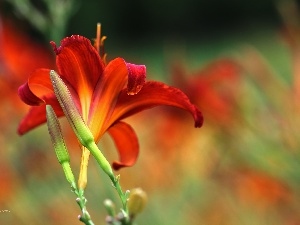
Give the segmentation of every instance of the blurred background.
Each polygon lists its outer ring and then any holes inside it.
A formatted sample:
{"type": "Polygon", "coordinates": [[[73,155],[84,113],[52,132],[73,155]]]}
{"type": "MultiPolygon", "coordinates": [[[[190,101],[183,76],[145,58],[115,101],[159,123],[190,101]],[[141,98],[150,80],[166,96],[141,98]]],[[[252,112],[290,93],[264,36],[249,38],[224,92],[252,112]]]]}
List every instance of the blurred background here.
{"type": "MultiPolygon", "coordinates": [[[[183,90],[202,111],[205,119],[204,126],[199,129],[194,129],[192,117],[186,112],[167,107],[154,108],[127,119],[138,135],[140,144],[140,156],[135,166],[121,170],[121,184],[125,190],[140,186],[148,193],[148,204],[136,221],[139,225],[165,224],[250,225],[295,225],[300,224],[300,111],[299,103],[300,87],[300,4],[296,1],[254,0],[250,1],[236,0],[197,0],[108,1],[100,0],[0,0],[0,147],[0,224],[57,224],[80,224],[77,217],[80,213],[73,194],[56,159],[45,124],[23,136],[17,135],[17,126],[29,108],[17,97],[17,88],[26,81],[31,71],[40,67],[55,68],[55,57],[49,43],[53,39],[58,45],[62,38],[76,33],[91,39],[95,37],[97,21],[102,23],[102,34],[106,35],[105,48],[109,60],[119,56],[132,63],[146,65],[148,80],[159,80],[183,90]]],[[[102,203],[105,198],[112,198],[120,208],[118,199],[107,178],[100,170],[92,158],[89,167],[89,177],[86,195],[88,201],[87,208],[96,224],[104,224],[106,212],[102,203]]],[[[80,155],[79,149],[66,120],[62,118],[63,128],[71,155],[72,169],[78,174],[80,155]]],[[[114,145],[109,136],[105,135],[99,145],[110,161],[117,157],[114,145]]]]}

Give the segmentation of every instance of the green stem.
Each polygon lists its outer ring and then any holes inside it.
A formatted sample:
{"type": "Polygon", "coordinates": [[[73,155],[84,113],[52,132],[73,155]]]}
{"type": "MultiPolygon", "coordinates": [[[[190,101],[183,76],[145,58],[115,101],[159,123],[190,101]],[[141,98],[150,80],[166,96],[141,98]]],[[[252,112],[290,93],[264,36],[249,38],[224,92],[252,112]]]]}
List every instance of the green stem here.
{"type": "Polygon", "coordinates": [[[94,225],[93,221],[92,221],[90,216],[86,208],[86,205],[87,201],[85,197],[84,196],[84,191],[82,190],[78,190],[80,191],[75,191],[76,196],[77,194],[77,198],[76,200],[82,212],[82,214],[79,218],[80,221],[87,225],[94,225]]]}
{"type": "Polygon", "coordinates": [[[101,168],[109,177],[120,198],[122,203],[123,211],[126,223],[126,224],[130,224],[129,220],[130,221],[128,213],[127,201],[128,197],[128,193],[126,191],[125,193],[123,192],[119,181],[120,179],[120,177],[119,176],[115,176],[113,172],[110,164],[99,149],[95,142],[91,142],[86,146],[94,157],[101,168]]]}
{"type": "Polygon", "coordinates": [[[120,179],[118,175],[117,178],[116,176],[113,182],[112,180],[113,184],[113,185],[117,192],[121,200],[124,212],[125,212],[127,217],[128,213],[127,200],[128,196],[126,191],[125,194],[122,190],[119,180],[120,179]]]}

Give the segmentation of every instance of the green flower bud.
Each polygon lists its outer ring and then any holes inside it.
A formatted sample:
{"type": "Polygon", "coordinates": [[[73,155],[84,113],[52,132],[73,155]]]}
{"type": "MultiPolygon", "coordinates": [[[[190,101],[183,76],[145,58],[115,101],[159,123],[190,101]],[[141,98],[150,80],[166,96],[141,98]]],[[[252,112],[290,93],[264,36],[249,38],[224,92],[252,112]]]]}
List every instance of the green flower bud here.
{"type": "Polygon", "coordinates": [[[62,165],[66,178],[73,188],[75,188],[75,179],[70,166],[70,157],[63,138],[60,125],[57,117],[53,109],[50,105],[46,105],[46,113],[48,129],[58,161],[62,165]]]}
{"type": "Polygon", "coordinates": [[[54,90],[54,92],[62,108],[64,113],[70,124],[78,139],[82,145],[86,147],[92,142],[94,142],[94,138],[92,134],[87,126],[83,120],[73,100],[70,92],[65,84],[58,74],[53,70],[51,70],[50,73],[50,79],[51,79],[54,90]]]}
{"type": "Polygon", "coordinates": [[[106,209],[109,216],[114,217],[116,214],[115,209],[115,205],[110,199],[106,199],[103,203],[106,209]]]}
{"type": "Polygon", "coordinates": [[[131,190],[127,204],[130,217],[133,218],[138,214],[143,211],[147,202],[147,194],[140,188],[136,188],[132,190],[131,190]]]}

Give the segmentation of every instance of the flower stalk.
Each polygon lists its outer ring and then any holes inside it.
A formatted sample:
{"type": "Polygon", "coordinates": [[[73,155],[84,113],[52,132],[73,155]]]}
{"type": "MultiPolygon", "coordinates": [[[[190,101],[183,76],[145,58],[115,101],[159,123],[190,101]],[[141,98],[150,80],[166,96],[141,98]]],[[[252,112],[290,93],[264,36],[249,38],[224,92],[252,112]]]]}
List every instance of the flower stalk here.
{"type": "Polygon", "coordinates": [[[77,196],[76,202],[78,203],[83,214],[79,216],[79,220],[87,225],[94,225],[88,212],[86,206],[87,201],[84,195],[83,190],[78,190],[75,182],[75,178],[71,169],[70,164],[70,156],[67,149],[64,139],[62,135],[61,127],[57,117],[51,105],[46,105],[46,113],[48,129],[51,138],[55,151],[58,161],[61,165],[65,174],[67,180],[71,185],[72,190],[77,196]]]}
{"type": "Polygon", "coordinates": [[[76,193],[77,197],[76,201],[78,204],[82,212],[82,215],[78,216],[78,219],[82,222],[87,225],[94,225],[93,221],[91,219],[90,215],[87,210],[86,207],[87,200],[84,195],[84,191],[82,190],[78,190],[74,193],[76,193]]]}

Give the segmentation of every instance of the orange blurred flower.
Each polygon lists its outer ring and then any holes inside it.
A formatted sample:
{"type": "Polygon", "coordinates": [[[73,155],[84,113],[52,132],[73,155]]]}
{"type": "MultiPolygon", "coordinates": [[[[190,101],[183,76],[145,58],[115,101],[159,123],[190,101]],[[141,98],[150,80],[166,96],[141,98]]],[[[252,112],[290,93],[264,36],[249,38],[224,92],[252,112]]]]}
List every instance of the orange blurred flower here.
{"type": "MultiPolygon", "coordinates": [[[[237,98],[239,93],[240,81],[239,77],[241,71],[239,66],[234,60],[227,58],[222,58],[211,62],[203,68],[196,72],[188,74],[180,63],[174,64],[171,75],[173,80],[174,86],[178,87],[185,92],[192,102],[200,108],[208,125],[216,125],[217,129],[214,127],[215,130],[224,128],[228,133],[232,132],[234,124],[238,121],[239,115],[237,98]]],[[[158,154],[165,154],[165,158],[171,159],[172,152],[176,152],[178,155],[178,149],[196,148],[194,147],[199,144],[199,133],[196,133],[194,138],[192,133],[186,129],[187,120],[189,119],[180,110],[166,109],[164,111],[160,110],[161,117],[156,131],[157,135],[155,141],[156,148],[160,149],[158,154]],[[175,123],[181,129],[173,129],[175,123]]],[[[209,134],[209,126],[206,126],[206,134],[209,134]]],[[[186,158],[188,154],[183,153],[186,158]]]]}
{"type": "Polygon", "coordinates": [[[256,170],[244,169],[245,170],[236,171],[230,176],[234,183],[234,188],[239,198],[243,203],[255,205],[256,207],[260,207],[261,210],[265,210],[272,206],[279,206],[282,204],[288,204],[292,198],[291,191],[287,184],[277,178],[256,170]]]}
{"type": "Polygon", "coordinates": [[[1,97],[0,101],[3,108],[0,114],[0,119],[2,122],[2,129],[8,119],[10,118],[15,119],[13,115],[17,115],[25,109],[25,108],[19,99],[16,93],[17,88],[23,81],[30,71],[37,67],[54,66],[54,57],[49,53],[50,51],[43,44],[33,40],[22,27],[17,27],[11,20],[0,18],[0,49],[1,47],[0,56],[0,89],[1,97]],[[9,113],[10,117],[6,117],[9,113]]]}

